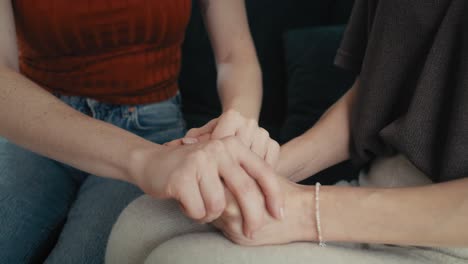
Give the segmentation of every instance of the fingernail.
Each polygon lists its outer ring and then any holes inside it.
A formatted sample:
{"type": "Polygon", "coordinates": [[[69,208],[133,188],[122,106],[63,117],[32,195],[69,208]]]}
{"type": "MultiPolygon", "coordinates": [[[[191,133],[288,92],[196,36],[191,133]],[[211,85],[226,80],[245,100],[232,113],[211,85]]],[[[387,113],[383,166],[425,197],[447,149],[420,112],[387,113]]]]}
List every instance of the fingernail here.
{"type": "Polygon", "coordinates": [[[198,143],[198,139],[194,138],[183,138],[182,141],[183,143],[188,145],[193,144],[194,144],[198,143]]]}
{"type": "Polygon", "coordinates": [[[282,206],[280,209],[280,219],[283,220],[284,220],[285,216],[284,212],[284,208],[282,206]]]}

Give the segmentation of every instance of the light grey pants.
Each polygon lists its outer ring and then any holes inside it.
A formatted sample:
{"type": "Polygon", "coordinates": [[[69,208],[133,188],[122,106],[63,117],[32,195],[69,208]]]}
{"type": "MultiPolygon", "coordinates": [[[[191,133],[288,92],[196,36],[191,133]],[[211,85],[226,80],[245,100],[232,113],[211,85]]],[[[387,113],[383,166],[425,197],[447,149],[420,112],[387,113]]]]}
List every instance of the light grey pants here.
{"type": "MultiPolygon", "coordinates": [[[[326,248],[319,247],[314,243],[295,243],[287,245],[256,247],[244,247],[234,244],[217,232],[210,226],[197,224],[185,217],[180,211],[176,203],[172,201],[158,201],[146,196],[142,196],[130,204],[124,211],[115,225],[111,234],[106,254],[106,263],[111,264],[209,264],[213,263],[239,264],[246,263],[259,264],[263,263],[272,264],[294,263],[345,264],[420,264],[425,263],[436,264],[455,264],[468,263],[468,249],[454,248],[450,249],[442,248],[405,247],[382,245],[344,244],[329,244],[326,248]]],[[[431,184],[430,180],[401,155],[376,161],[369,171],[360,175],[359,184],[363,186],[396,187],[431,184]]]]}

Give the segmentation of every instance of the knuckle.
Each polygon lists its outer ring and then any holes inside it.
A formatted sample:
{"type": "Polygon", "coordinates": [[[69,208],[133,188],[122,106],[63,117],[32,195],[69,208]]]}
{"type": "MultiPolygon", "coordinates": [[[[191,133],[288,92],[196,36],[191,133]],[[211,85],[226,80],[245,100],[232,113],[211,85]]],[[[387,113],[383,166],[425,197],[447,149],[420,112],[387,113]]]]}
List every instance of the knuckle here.
{"type": "Polygon", "coordinates": [[[213,152],[218,153],[222,152],[226,149],[225,148],[224,144],[222,140],[217,139],[215,140],[210,141],[208,145],[207,146],[208,150],[213,152]]]}
{"type": "Polygon", "coordinates": [[[275,150],[279,151],[280,149],[280,144],[276,141],[272,139],[270,141],[271,148],[273,148],[275,150]]]}
{"type": "Polygon", "coordinates": [[[177,199],[175,200],[180,200],[180,194],[179,190],[180,186],[181,185],[175,184],[171,181],[166,185],[164,189],[164,193],[162,197],[161,198],[167,197],[177,199]]]}
{"type": "Polygon", "coordinates": [[[191,189],[189,188],[194,188],[193,184],[196,182],[193,180],[199,180],[195,177],[199,176],[195,173],[193,172],[196,170],[188,170],[178,174],[177,178],[175,178],[170,182],[170,186],[172,186],[172,189],[177,191],[177,195],[178,193],[180,197],[181,196],[185,193],[185,191],[191,189]]]}
{"type": "Polygon", "coordinates": [[[226,207],[226,201],[223,199],[218,199],[214,205],[213,204],[213,208],[218,215],[222,214],[222,213],[226,207]]]}
{"type": "Polygon", "coordinates": [[[187,156],[189,157],[186,159],[191,163],[199,164],[203,163],[206,159],[206,153],[202,150],[197,150],[187,156]]]}
{"type": "Polygon", "coordinates": [[[273,140],[272,139],[268,145],[268,151],[270,154],[271,155],[275,157],[275,158],[279,156],[280,150],[280,145],[275,141],[273,140]]]}
{"type": "Polygon", "coordinates": [[[241,146],[239,145],[243,144],[241,140],[238,137],[234,136],[230,136],[232,137],[227,137],[225,140],[226,144],[231,148],[241,146]]]}
{"type": "Polygon", "coordinates": [[[222,214],[222,211],[221,213],[219,212],[215,212],[211,213],[207,218],[206,216],[206,220],[205,223],[210,223],[212,224],[220,218],[222,214]]]}
{"type": "Polygon", "coordinates": [[[199,221],[203,219],[205,217],[206,213],[203,207],[198,206],[195,204],[191,204],[180,202],[183,207],[186,210],[184,210],[187,216],[197,221],[199,221]]]}
{"type": "Polygon", "coordinates": [[[230,204],[232,205],[228,205],[224,210],[224,215],[229,219],[238,217],[240,215],[240,211],[238,207],[234,205],[230,204]]]}
{"type": "Polygon", "coordinates": [[[205,220],[206,218],[205,223],[213,223],[215,221],[221,216],[222,212],[212,212],[205,218],[205,220]]]}
{"type": "Polygon", "coordinates": [[[259,131],[260,136],[267,138],[270,138],[270,134],[269,133],[266,129],[262,128],[260,128],[259,131]]]}
{"type": "Polygon", "coordinates": [[[221,213],[224,209],[226,205],[224,199],[219,198],[215,198],[208,201],[207,205],[207,209],[213,214],[217,215],[221,213]]]}

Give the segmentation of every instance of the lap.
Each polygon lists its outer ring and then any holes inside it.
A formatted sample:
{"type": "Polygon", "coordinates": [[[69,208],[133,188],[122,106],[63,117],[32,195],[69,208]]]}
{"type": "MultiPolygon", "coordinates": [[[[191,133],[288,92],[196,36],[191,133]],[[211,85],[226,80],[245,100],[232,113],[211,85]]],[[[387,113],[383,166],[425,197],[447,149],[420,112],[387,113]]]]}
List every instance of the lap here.
{"type": "Polygon", "coordinates": [[[69,170],[53,160],[43,157],[19,147],[9,142],[5,138],[0,138],[0,259],[0,263],[10,263],[39,262],[45,257],[52,246],[56,236],[66,217],[68,209],[74,198],[79,185],[77,181],[69,176],[69,170]]]}
{"type": "Polygon", "coordinates": [[[103,263],[104,259],[104,254],[108,238],[113,225],[122,211],[129,203],[143,193],[135,186],[125,182],[93,176],[89,176],[82,185],[79,191],[77,198],[69,212],[67,220],[55,247],[45,263],[103,263]]]}
{"type": "Polygon", "coordinates": [[[106,255],[106,263],[113,264],[131,264],[143,263],[146,257],[156,248],[163,243],[180,235],[197,232],[204,232],[215,231],[210,226],[199,224],[187,218],[181,211],[177,203],[172,200],[156,200],[146,195],[144,195],[133,202],[124,210],[115,224],[109,239],[106,255]]]}
{"type": "Polygon", "coordinates": [[[170,201],[155,200],[147,196],[142,196],[127,207],[117,221],[110,237],[106,255],[106,263],[119,264],[129,263],[136,264],[183,264],[187,263],[198,264],[223,263],[228,264],[233,263],[258,263],[281,264],[286,263],[355,264],[434,264],[438,263],[461,264],[467,262],[466,249],[464,257],[462,251],[441,249],[379,245],[341,244],[331,244],[324,248],[319,246],[315,243],[294,243],[286,245],[255,247],[246,247],[234,244],[212,228],[206,225],[198,224],[185,217],[179,209],[177,203],[170,201]]]}
{"type": "Polygon", "coordinates": [[[314,243],[295,243],[284,245],[256,247],[245,247],[234,244],[218,233],[195,233],[176,237],[162,244],[151,253],[144,263],[149,264],[183,264],[187,263],[198,264],[222,263],[227,264],[257,264],[261,263],[276,264],[290,263],[295,264],[378,264],[437,264],[441,263],[454,264],[466,263],[466,259],[457,258],[450,254],[430,249],[411,247],[404,247],[377,245],[364,248],[344,245],[329,245],[325,247],[320,247],[314,243]]]}
{"type": "MultiPolygon", "coordinates": [[[[282,263],[317,263],[324,264],[329,263],[364,264],[368,263],[395,264],[427,264],[438,263],[457,264],[468,263],[468,249],[450,249],[390,246],[386,245],[332,244],[325,248],[319,247],[314,243],[296,243],[278,246],[250,247],[245,247],[234,244],[208,226],[197,224],[186,218],[178,208],[176,203],[169,201],[157,201],[147,197],[142,197],[133,203],[123,212],[113,230],[107,251],[106,258],[106,263],[135,263],[156,264],[201,263],[205,264],[214,263],[267,263],[271,264],[282,263]]],[[[392,174],[388,176],[392,179],[392,187],[400,186],[428,184],[424,177],[413,177],[404,181],[392,174]]],[[[401,163],[400,170],[411,171],[412,167],[398,159],[387,161],[382,167],[393,166],[401,163]]],[[[372,172],[366,176],[373,185],[377,183],[387,185],[377,176],[381,173],[372,172]]],[[[404,175],[419,175],[413,172],[404,175]]]]}
{"type": "MultiPolygon", "coordinates": [[[[129,184],[91,176],[86,179],[86,175],[73,168],[23,149],[0,137],[0,263],[42,263],[54,245],[65,221],[65,225],[55,248],[47,260],[48,263],[102,263],[108,235],[115,220],[126,205],[142,193],[137,188],[129,184]]],[[[163,143],[184,135],[185,127],[179,107],[180,98],[176,97],[164,102],[140,106],[134,111],[129,111],[130,107],[102,104],[94,100],[76,97],[60,97],[64,101],[77,110],[87,109],[98,115],[93,117],[120,127],[156,143],[163,143]]]]}
{"type": "MultiPolygon", "coordinates": [[[[124,208],[142,193],[137,187],[127,183],[110,179],[101,178],[94,176],[89,176],[84,182],[79,191],[77,198],[70,211],[65,225],[57,244],[47,260],[47,264],[58,263],[103,263],[105,251],[109,235],[113,225],[124,208]]],[[[166,101],[144,105],[139,105],[134,107],[104,104],[91,99],[75,97],[62,97],[62,99],[76,108],[75,101],[86,102],[84,107],[88,107],[93,114],[93,117],[112,124],[153,142],[160,144],[181,137],[185,134],[185,126],[180,109],[180,98],[177,96],[166,101]]]]}

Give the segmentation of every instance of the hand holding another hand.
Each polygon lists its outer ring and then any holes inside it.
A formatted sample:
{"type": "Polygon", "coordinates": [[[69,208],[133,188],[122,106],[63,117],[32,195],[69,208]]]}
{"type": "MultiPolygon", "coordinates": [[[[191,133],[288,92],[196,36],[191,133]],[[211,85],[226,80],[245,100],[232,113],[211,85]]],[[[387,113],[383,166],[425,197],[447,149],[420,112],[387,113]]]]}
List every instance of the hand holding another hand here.
{"type": "Polygon", "coordinates": [[[279,182],[285,198],[285,215],[284,219],[276,219],[269,216],[265,209],[263,212],[265,221],[264,225],[249,237],[245,236],[242,231],[243,221],[242,213],[235,199],[230,192],[226,190],[226,199],[227,201],[226,208],[221,217],[215,220],[212,224],[218,229],[229,239],[237,244],[248,246],[254,246],[284,244],[300,241],[311,241],[316,237],[315,228],[313,199],[308,199],[311,195],[303,195],[311,190],[306,191],[304,187],[289,181],[287,179],[281,178],[279,182]]]}
{"type": "Polygon", "coordinates": [[[227,137],[219,140],[211,140],[189,145],[168,145],[164,151],[146,150],[139,154],[134,172],[137,185],[148,194],[156,198],[170,198],[179,201],[183,209],[188,216],[201,222],[210,222],[218,218],[223,213],[226,205],[225,186],[233,196],[238,204],[243,216],[243,233],[249,235],[263,225],[265,207],[274,218],[281,218],[283,205],[282,193],[279,187],[278,178],[271,167],[267,165],[264,161],[245,147],[238,137],[227,137]]]}
{"type": "MultiPolygon", "coordinates": [[[[275,169],[279,158],[280,148],[279,144],[270,138],[268,131],[258,126],[258,122],[256,120],[246,118],[236,111],[231,110],[224,113],[219,117],[212,120],[202,127],[189,130],[185,137],[185,140],[197,140],[193,142],[200,142],[208,140],[219,139],[231,136],[237,136],[243,144],[254,153],[264,160],[275,169]]],[[[167,145],[178,145],[182,144],[182,140],[175,140],[167,145]]]]}

